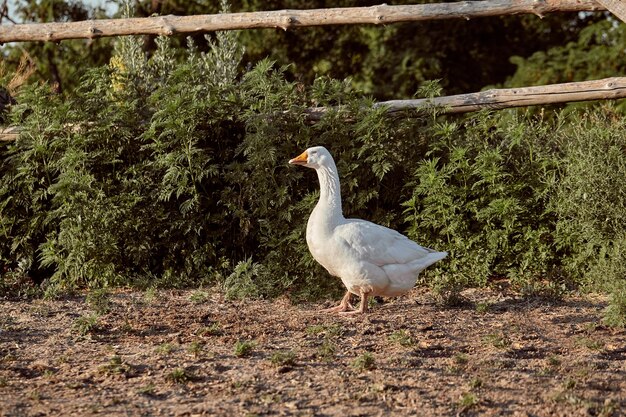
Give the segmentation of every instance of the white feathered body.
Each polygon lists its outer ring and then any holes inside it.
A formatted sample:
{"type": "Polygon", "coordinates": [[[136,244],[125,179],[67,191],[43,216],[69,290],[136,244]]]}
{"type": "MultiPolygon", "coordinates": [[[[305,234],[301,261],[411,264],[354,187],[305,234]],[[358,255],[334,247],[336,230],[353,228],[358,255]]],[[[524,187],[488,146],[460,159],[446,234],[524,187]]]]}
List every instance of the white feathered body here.
{"type": "Polygon", "coordinates": [[[313,212],[307,224],[307,243],[312,256],[332,275],[340,278],[350,293],[358,295],[365,293],[382,296],[397,296],[405,293],[414,287],[420,272],[437,261],[444,258],[447,254],[422,247],[396,231],[367,221],[356,219],[343,219],[335,225],[324,221],[323,212],[318,206],[313,212]]]}
{"type": "Polygon", "coordinates": [[[290,161],[315,169],[320,183],[320,198],[307,223],[306,238],[309,249],[314,258],[332,275],[340,278],[350,293],[358,295],[396,296],[408,292],[416,283],[419,273],[433,263],[446,257],[447,253],[422,247],[396,231],[367,221],[356,219],[347,219],[343,216],[338,173],[333,158],[325,148],[319,146],[307,149],[301,156],[290,161]]]}

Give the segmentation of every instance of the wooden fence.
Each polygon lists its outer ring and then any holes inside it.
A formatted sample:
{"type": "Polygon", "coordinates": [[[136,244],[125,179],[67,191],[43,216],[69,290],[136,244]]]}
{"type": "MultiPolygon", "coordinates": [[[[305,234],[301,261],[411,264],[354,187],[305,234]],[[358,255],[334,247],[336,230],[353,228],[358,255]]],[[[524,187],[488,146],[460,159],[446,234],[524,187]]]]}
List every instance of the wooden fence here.
{"type": "MultiPolygon", "coordinates": [[[[166,36],[238,29],[275,28],[287,29],[309,26],[358,24],[387,24],[414,21],[460,18],[467,19],[490,16],[530,13],[542,16],[547,13],[558,12],[586,11],[590,12],[608,10],[620,19],[626,22],[626,2],[622,0],[484,0],[397,6],[381,5],[369,7],[335,8],[306,10],[288,10],[189,16],[164,16],[143,18],[105,19],[76,22],[5,25],[0,25],[0,43],[24,41],[57,41],[82,38],[90,39],[111,36],[153,34],[166,36]]],[[[392,112],[432,105],[443,106],[442,111],[450,113],[470,112],[485,108],[497,109],[578,101],[626,98],[626,77],[615,77],[601,80],[509,89],[496,89],[475,93],[440,97],[432,99],[396,100],[376,103],[392,112]]],[[[0,141],[12,141],[19,137],[20,131],[19,127],[0,129],[0,141]]],[[[329,109],[323,108],[310,108],[308,114],[312,121],[318,120],[329,109]]]]}
{"type": "MultiPolygon", "coordinates": [[[[305,10],[286,10],[187,16],[163,16],[142,18],[106,19],[75,22],[24,24],[9,26],[0,26],[0,42],[31,41],[58,41],[68,39],[86,38],[90,39],[110,36],[155,34],[167,36],[239,29],[278,28],[287,29],[310,26],[361,24],[373,24],[377,25],[413,21],[449,19],[457,18],[468,19],[489,16],[531,13],[540,16],[553,12],[591,11],[606,10],[604,3],[609,3],[613,0],[485,0],[458,2],[392,6],[384,4],[370,7],[334,8],[305,10]]],[[[619,5],[622,1],[614,0],[619,5]]]]}

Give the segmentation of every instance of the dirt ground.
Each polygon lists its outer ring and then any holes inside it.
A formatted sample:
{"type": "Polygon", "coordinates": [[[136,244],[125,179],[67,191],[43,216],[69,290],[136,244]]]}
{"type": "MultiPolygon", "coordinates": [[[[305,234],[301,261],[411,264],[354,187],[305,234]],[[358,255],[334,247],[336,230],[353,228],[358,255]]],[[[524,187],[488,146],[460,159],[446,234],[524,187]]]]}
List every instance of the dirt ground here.
{"type": "Polygon", "coordinates": [[[384,415],[451,416],[617,416],[626,413],[626,332],[603,327],[599,320],[606,303],[601,297],[585,296],[555,302],[522,299],[487,290],[470,291],[465,294],[472,302],[461,308],[439,307],[425,289],[415,289],[411,294],[374,306],[366,317],[321,314],[317,311],[332,304],[292,305],[288,300],[258,301],[228,301],[216,292],[190,291],[119,292],[85,302],[85,296],[52,301],[0,301],[0,416],[128,415],[223,416],[380,416],[384,415]]]}

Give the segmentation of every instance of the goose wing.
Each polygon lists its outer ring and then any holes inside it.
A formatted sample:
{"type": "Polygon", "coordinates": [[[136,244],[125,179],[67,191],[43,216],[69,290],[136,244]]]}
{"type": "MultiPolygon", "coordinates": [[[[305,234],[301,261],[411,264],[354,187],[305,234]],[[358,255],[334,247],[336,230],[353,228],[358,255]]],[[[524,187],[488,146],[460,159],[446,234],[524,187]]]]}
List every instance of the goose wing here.
{"type": "Polygon", "coordinates": [[[394,264],[408,264],[420,259],[428,257],[434,250],[423,247],[396,231],[367,221],[355,219],[348,219],[345,223],[337,227],[334,232],[335,237],[341,240],[349,251],[355,258],[372,263],[381,267],[394,264]]]}

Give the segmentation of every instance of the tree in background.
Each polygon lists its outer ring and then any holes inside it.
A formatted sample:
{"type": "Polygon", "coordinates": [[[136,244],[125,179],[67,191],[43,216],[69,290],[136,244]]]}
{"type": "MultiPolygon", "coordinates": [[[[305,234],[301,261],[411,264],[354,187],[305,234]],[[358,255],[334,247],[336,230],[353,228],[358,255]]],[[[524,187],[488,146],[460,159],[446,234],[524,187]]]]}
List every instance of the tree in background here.
{"type": "MultiPolygon", "coordinates": [[[[278,29],[259,29],[242,31],[240,37],[246,51],[242,65],[251,66],[265,58],[270,58],[279,66],[288,65],[287,76],[308,85],[319,75],[339,79],[350,78],[357,89],[378,99],[411,98],[425,80],[440,79],[445,94],[455,94],[480,90],[487,86],[500,85],[510,79],[512,84],[519,84],[524,79],[519,68],[522,62],[532,56],[538,70],[542,69],[560,48],[577,51],[579,58],[585,55],[585,37],[594,23],[608,25],[607,14],[552,13],[541,19],[531,15],[481,18],[469,21],[459,20],[428,21],[378,26],[334,26],[307,28],[285,31],[278,29]]],[[[15,67],[25,50],[37,64],[37,77],[49,82],[59,91],[72,90],[82,70],[107,63],[111,54],[112,39],[66,41],[55,43],[25,43],[5,47],[5,59],[15,67]]],[[[104,17],[104,9],[93,9],[78,1],[46,0],[37,1],[19,0],[13,14],[17,20],[25,22],[70,21],[104,17]]],[[[207,0],[136,0],[133,4],[135,16],[210,14],[219,12],[219,3],[207,0]]],[[[266,10],[369,6],[381,3],[374,1],[339,0],[335,1],[271,0],[234,0],[230,6],[233,12],[266,10]]],[[[155,49],[154,36],[147,36],[144,43],[144,51],[150,55],[155,49]]],[[[594,65],[607,59],[598,57],[589,61],[588,78],[595,78],[594,65]]],[[[174,44],[181,48],[186,46],[186,36],[174,37],[174,44]]],[[[201,49],[206,47],[202,35],[192,37],[201,49]]],[[[410,3],[399,0],[396,4],[410,3]]]]}
{"type": "MultiPolygon", "coordinates": [[[[69,40],[56,43],[52,42],[36,42],[18,43],[6,46],[2,57],[6,66],[10,68],[17,68],[23,55],[29,56],[36,66],[35,78],[49,82],[55,92],[62,93],[68,90],[72,90],[77,86],[77,82],[84,69],[100,65],[106,64],[111,56],[112,39],[105,38],[90,40],[69,40]]],[[[9,10],[5,2],[3,18],[10,18],[10,23],[2,24],[49,22],[64,22],[85,20],[106,17],[103,9],[91,7],[80,1],[46,0],[33,1],[23,0],[16,0],[14,10],[9,10]],[[10,11],[11,17],[7,16],[10,11]]]]}

